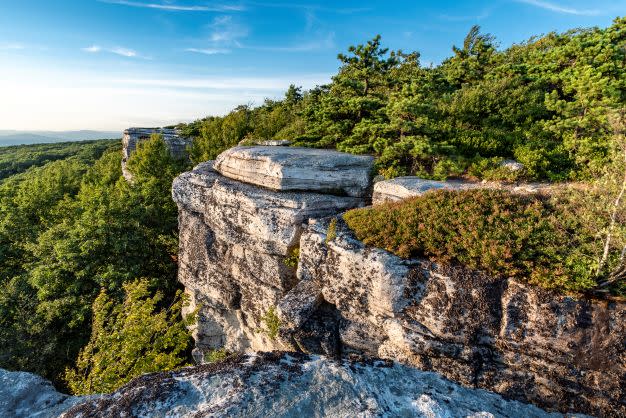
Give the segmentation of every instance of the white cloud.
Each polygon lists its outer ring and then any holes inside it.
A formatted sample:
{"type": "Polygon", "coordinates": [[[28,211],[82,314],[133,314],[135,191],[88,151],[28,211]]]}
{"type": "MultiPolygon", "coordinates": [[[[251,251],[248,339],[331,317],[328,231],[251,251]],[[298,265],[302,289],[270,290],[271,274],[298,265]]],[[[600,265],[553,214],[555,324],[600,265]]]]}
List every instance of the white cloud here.
{"type": "Polygon", "coordinates": [[[186,48],[185,51],[190,52],[198,53],[207,55],[226,54],[230,53],[231,51],[232,50],[221,48],[186,48]]]}
{"type": "Polygon", "coordinates": [[[295,81],[305,88],[309,88],[330,82],[330,75],[326,74],[310,74],[308,75],[299,75],[291,77],[229,77],[219,76],[203,78],[123,78],[112,80],[116,85],[122,85],[161,88],[188,89],[231,90],[262,91],[282,91],[295,81]]]}
{"type": "Polygon", "coordinates": [[[84,48],[81,49],[86,52],[95,53],[100,52],[102,48],[100,46],[96,45],[91,45],[91,46],[84,48]]]}
{"type": "Polygon", "coordinates": [[[233,21],[232,16],[220,16],[215,18],[209,26],[212,30],[209,36],[209,40],[215,44],[240,46],[239,40],[247,37],[249,30],[245,25],[233,21]]]}
{"type": "Polygon", "coordinates": [[[138,54],[135,50],[128,48],[122,47],[116,46],[118,47],[104,48],[95,44],[88,47],[81,48],[82,51],[89,53],[95,53],[106,52],[129,58],[139,58],[150,59],[150,57],[142,56],[138,54]]]}
{"type": "Polygon", "coordinates": [[[120,47],[115,47],[111,49],[110,48],[109,52],[122,56],[127,57],[136,57],[137,55],[136,51],[135,51],[131,49],[120,47]]]}
{"type": "Polygon", "coordinates": [[[171,3],[146,3],[134,1],[120,0],[97,0],[103,3],[122,5],[133,7],[156,9],[171,11],[182,11],[205,12],[214,12],[237,11],[246,10],[242,5],[217,5],[213,6],[197,5],[186,6],[184,5],[179,5],[171,3]]]}
{"type": "Polygon", "coordinates": [[[514,0],[520,3],[528,4],[534,6],[547,10],[559,13],[577,15],[584,15],[588,16],[599,15],[601,11],[594,9],[579,9],[563,6],[545,1],[539,0],[514,0]]]}

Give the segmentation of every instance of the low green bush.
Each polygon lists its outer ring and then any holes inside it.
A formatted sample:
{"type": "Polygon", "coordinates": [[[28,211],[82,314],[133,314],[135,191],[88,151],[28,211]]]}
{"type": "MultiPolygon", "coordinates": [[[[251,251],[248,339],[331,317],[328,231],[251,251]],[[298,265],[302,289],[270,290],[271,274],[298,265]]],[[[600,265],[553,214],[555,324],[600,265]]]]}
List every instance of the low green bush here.
{"type": "Polygon", "coordinates": [[[281,325],[280,320],[276,312],[276,308],[272,305],[262,317],[261,320],[265,326],[265,330],[263,330],[270,339],[275,340],[278,335],[279,330],[281,325]]]}
{"type": "MultiPolygon", "coordinates": [[[[609,273],[611,266],[606,266],[602,272],[597,272],[602,240],[598,238],[609,222],[605,212],[592,204],[598,200],[589,192],[575,191],[561,192],[551,197],[515,194],[500,190],[468,190],[460,192],[441,190],[401,202],[384,204],[376,207],[351,210],[344,215],[345,222],[365,244],[385,249],[403,258],[424,257],[442,263],[458,263],[493,274],[520,279],[528,283],[567,293],[579,293],[594,290],[609,273]]],[[[610,290],[615,294],[624,294],[623,288],[615,287],[610,290]]]]}

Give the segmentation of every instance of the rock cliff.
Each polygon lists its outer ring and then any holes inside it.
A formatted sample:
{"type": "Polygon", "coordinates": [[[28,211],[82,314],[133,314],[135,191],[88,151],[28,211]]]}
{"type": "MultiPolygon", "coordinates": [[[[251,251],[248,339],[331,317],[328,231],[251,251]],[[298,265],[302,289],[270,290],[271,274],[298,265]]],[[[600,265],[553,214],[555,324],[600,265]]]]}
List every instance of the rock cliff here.
{"type": "MultiPolygon", "coordinates": [[[[180,227],[179,276],[200,315],[195,331],[197,360],[210,350],[223,347],[230,351],[286,349],[335,357],[370,356],[392,359],[439,373],[466,386],[488,389],[514,399],[530,402],[552,410],[582,412],[606,416],[626,415],[626,304],[619,302],[580,300],[557,295],[510,280],[493,277],[458,266],[441,266],[422,259],[404,260],[382,250],[367,248],[354,237],[338,215],[349,208],[366,205],[370,179],[366,160],[349,161],[350,155],[318,151],[296,161],[285,156],[298,150],[279,147],[239,147],[218,157],[218,164],[204,163],[175,180],[172,193],[179,207],[180,227]],[[337,158],[336,173],[332,173],[333,158],[337,158]],[[332,179],[345,179],[334,187],[332,179]]],[[[424,189],[456,186],[406,182],[401,185],[403,195],[420,194],[424,189]]],[[[397,185],[382,185],[373,190],[385,191],[387,200],[397,185]]]]}
{"type": "Polygon", "coordinates": [[[114,393],[86,398],[66,396],[56,392],[48,382],[31,374],[0,371],[0,416],[22,418],[82,417],[173,417],[351,417],[527,417],[531,418],[558,417],[533,406],[509,400],[483,390],[465,388],[435,374],[421,371],[395,363],[376,360],[366,362],[334,361],[321,357],[298,354],[260,353],[256,355],[240,355],[229,358],[225,362],[182,369],[178,371],[145,375],[134,380],[114,393]]]}
{"type": "MultiPolygon", "coordinates": [[[[200,360],[207,351],[224,347],[230,351],[279,349],[283,346],[275,339],[267,337],[271,334],[272,308],[297,283],[295,254],[303,228],[308,219],[328,216],[367,203],[364,198],[298,191],[272,190],[234,180],[221,174],[213,168],[213,162],[207,162],[176,178],[173,185],[173,197],[179,207],[180,250],[179,255],[179,280],[184,284],[192,302],[190,309],[199,309],[198,327],[194,330],[196,341],[196,357],[200,360]]],[[[228,167],[227,173],[235,173],[239,157],[231,152],[232,160],[221,158],[221,167],[228,167]]],[[[367,186],[371,159],[365,160],[367,166],[362,170],[363,158],[354,158],[365,178],[359,180],[367,186]]],[[[298,183],[296,179],[302,173],[286,170],[282,177],[289,186],[298,183]]],[[[281,147],[254,147],[267,155],[282,157],[281,147]]],[[[355,182],[345,183],[347,188],[356,190],[355,182]]],[[[310,157],[309,162],[315,163],[315,159],[310,157]]],[[[248,155],[251,148],[244,148],[248,155]]]]}
{"type": "Polygon", "coordinates": [[[171,155],[176,158],[187,158],[187,148],[192,142],[191,138],[182,137],[178,130],[165,128],[128,128],[123,132],[122,141],[122,172],[127,181],[132,180],[132,174],[127,170],[126,165],[130,156],[136,149],[137,145],[142,141],[149,139],[152,134],[160,134],[162,137],[171,155]]]}

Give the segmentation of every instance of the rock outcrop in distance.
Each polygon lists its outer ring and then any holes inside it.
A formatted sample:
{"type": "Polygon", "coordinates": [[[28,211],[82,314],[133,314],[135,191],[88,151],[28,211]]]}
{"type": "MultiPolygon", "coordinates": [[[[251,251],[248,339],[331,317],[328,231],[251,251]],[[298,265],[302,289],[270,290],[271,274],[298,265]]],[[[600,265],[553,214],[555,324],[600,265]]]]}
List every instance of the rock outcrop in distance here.
{"type": "Polygon", "coordinates": [[[57,393],[49,382],[28,373],[0,371],[0,417],[35,418],[149,417],[330,417],[334,418],[371,417],[560,417],[562,414],[550,414],[534,406],[508,400],[487,391],[463,387],[433,373],[420,371],[394,362],[375,360],[366,362],[334,361],[323,357],[274,352],[234,356],[221,363],[203,365],[170,372],[148,374],[135,379],[112,394],[87,397],[70,397],[57,393]]]}
{"type": "MultiPolygon", "coordinates": [[[[221,347],[233,352],[283,350],[322,354],[339,358],[348,355],[382,357],[436,372],[464,385],[491,390],[510,398],[565,412],[581,412],[604,416],[626,415],[626,303],[577,299],[552,293],[511,280],[493,277],[459,266],[442,266],[422,259],[403,260],[383,250],[368,248],[355,238],[338,215],[348,209],[369,204],[369,195],[353,191],[356,183],[360,190],[371,190],[370,169],[360,157],[320,150],[295,160],[288,158],[301,149],[281,147],[236,147],[218,157],[219,164],[204,163],[173,181],[173,196],[179,207],[180,247],[179,277],[200,316],[194,331],[196,342],[195,358],[201,362],[205,353],[221,347]],[[328,184],[332,179],[345,179],[334,187],[328,184]],[[332,160],[340,161],[333,172],[332,160]]],[[[393,194],[393,188],[377,182],[377,190],[385,190],[385,201],[393,194]]],[[[414,182],[420,189],[401,192],[417,194],[424,192],[424,182],[414,182]]],[[[411,182],[403,182],[402,189],[412,188],[411,182]]]]}
{"type": "Polygon", "coordinates": [[[127,162],[131,155],[136,149],[137,145],[142,141],[149,139],[152,134],[157,134],[161,135],[171,155],[175,158],[181,159],[188,158],[187,149],[192,143],[192,139],[181,136],[179,131],[175,129],[163,128],[142,128],[132,127],[124,130],[122,138],[122,174],[127,181],[132,181],[132,175],[127,168],[127,162]]]}

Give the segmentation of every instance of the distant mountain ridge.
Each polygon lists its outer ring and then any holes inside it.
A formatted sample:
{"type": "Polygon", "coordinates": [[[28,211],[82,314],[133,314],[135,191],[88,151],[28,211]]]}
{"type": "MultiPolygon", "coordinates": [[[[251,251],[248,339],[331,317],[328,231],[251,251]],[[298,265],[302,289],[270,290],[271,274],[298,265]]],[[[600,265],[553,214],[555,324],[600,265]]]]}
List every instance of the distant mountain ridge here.
{"type": "Polygon", "coordinates": [[[0,146],[20,145],[29,144],[49,143],[86,140],[100,139],[121,138],[123,132],[119,131],[106,131],[84,130],[62,131],[28,131],[6,130],[0,130],[0,146]]]}

